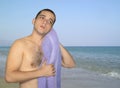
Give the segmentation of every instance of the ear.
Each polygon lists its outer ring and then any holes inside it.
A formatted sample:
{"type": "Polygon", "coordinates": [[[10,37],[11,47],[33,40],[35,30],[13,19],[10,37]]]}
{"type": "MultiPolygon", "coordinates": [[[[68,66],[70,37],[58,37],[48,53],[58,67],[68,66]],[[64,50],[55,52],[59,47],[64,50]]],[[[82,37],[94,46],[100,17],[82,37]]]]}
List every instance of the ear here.
{"type": "Polygon", "coordinates": [[[35,17],[32,21],[33,26],[35,22],[35,17]]]}

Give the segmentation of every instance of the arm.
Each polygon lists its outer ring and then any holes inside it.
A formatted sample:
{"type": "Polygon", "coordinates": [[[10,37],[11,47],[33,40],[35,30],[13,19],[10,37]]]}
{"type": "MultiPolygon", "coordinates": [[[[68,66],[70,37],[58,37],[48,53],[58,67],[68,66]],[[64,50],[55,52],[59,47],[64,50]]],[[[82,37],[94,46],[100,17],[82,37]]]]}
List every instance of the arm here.
{"type": "Polygon", "coordinates": [[[60,44],[60,46],[62,57],[62,66],[68,68],[76,67],[75,66],[75,62],[73,58],[69,52],[60,44]]]}
{"type": "Polygon", "coordinates": [[[21,43],[17,41],[18,42],[15,42],[12,46],[8,55],[6,66],[5,80],[8,82],[21,82],[25,81],[39,77],[46,76],[50,76],[54,75],[54,71],[55,73],[53,65],[46,65],[45,61],[42,65],[42,67],[36,70],[32,71],[20,71],[19,69],[21,65],[22,61],[23,51],[22,45],[21,43]]]}

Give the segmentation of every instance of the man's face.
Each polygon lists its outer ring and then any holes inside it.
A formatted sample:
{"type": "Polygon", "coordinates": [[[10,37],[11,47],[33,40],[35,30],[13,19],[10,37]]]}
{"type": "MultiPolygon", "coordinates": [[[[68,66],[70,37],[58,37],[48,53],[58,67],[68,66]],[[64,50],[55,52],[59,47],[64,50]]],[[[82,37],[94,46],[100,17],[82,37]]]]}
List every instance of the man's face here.
{"type": "Polygon", "coordinates": [[[54,23],[55,17],[51,12],[47,11],[42,11],[38,16],[37,18],[33,20],[34,29],[38,34],[43,35],[47,34],[51,29],[54,23]]]}

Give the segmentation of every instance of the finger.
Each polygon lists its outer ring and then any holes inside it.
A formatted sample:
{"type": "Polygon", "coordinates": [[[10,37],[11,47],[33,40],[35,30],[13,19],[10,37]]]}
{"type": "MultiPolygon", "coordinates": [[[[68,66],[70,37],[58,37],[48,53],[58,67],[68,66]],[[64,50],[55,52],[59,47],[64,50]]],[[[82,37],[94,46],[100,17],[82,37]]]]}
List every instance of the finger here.
{"type": "Polygon", "coordinates": [[[51,67],[54,67],[54,64],[51,64],[51,67]]]}
{"type": "Polygon", "coordinates": [[[47,64],[45,59],[42,64],[42,66],[45,66],[47,64]]]}
{"type": "Polygon", "coordinates": [[[53,72],[54,73],[56,73],[55,69],[53,72]]]}
{"type": "Polygon", "coordinates": [[[52,70],[55,71],[55,68],[53,66],[52,70]]]}
{"type": "Polygon", "coordinates": [[[53,71],[52,75],[55,76],[56,72],[57,71],[53,71]]]}

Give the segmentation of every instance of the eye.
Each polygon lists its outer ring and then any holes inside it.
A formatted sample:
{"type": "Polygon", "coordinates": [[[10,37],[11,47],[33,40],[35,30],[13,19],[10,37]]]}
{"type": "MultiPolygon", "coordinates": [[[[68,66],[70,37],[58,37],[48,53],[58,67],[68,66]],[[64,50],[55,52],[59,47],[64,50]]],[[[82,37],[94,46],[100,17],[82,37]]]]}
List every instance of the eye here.
{"type": "Polygon", "coordinates": [[[40,16],[38,17],[42,20],[46,18],[44,16],[40,16]]]}
{"type": "Polygon", "coordinates": [[[50,22],[48,23],[52,25],[54,23],[52,21],[48,21],[50,22]]]}
{"type": "Polygon", "coordinates": [[[44,19],[44,17],[40,17],[40,19],[44,19]]]}
{"type": "Polygon", "coordinates": [[[51,25],[53,25],[53,21],[52,20],[48,20],[48,23],[51,25]]]}

